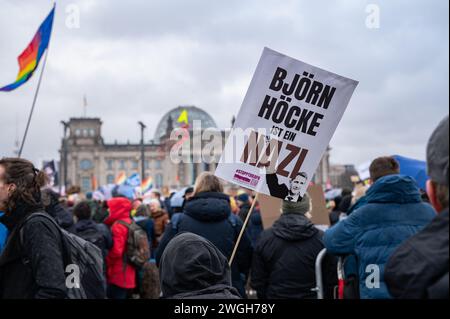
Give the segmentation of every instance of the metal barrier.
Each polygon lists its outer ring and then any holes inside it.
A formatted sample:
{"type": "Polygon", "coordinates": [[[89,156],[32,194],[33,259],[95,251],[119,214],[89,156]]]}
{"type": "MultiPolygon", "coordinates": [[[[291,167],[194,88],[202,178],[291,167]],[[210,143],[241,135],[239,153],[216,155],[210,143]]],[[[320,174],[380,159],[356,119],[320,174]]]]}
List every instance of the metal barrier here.
{"type": "Polygon", "coordinates": [[[344,299],[344,281],[345,277],[344,268],[344,259],[343,257],[339,257],[338,259],[337,270],[338,282],[338,286],[337,293],[334,294],[334,299],[344,299]]]}
{"type": "MultiPolygon", "coordinates": [[[[317,295],[317,299],[325,299],[324,294],[324,284],[322,272],[322,263],[325,256],[327,252],[326,248],[323,248],[319,253],[316,258],[315,263],[315,268],[316,286],[310,290],[315,291],[317,295]]],[[[334,294],[334,299],[343,299],[344,279],[345,277],[343,263],[345,258],[340,257],[338,258],[337,269],[338,285],[335,289],[334,294]]]]}
{"type": "Polygon", "coordinates": [[[317,293],[317,299],[324,299],[324,288],[323,284],[322,267],[322,263],[323,259],[325,256],[327,251],[324,247],[319,253],[316,258],[315,265],[316,286],[316,287],[311,289],[317,293]]]}

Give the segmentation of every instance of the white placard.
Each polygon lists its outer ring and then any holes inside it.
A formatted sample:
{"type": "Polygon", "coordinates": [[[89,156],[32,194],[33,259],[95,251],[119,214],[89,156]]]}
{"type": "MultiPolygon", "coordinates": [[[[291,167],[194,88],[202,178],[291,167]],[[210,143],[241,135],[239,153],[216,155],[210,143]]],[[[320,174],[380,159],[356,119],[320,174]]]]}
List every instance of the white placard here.
{"type": "Polygon", "coordinates": [[[306,191],[309,183],[349,102],[358,82],[324,70],[289,57],[265,47],[252,80],[224,149],[218,166],[215,173],[220,178],[258,192],[292,201],[299,201],[306,191]]]}

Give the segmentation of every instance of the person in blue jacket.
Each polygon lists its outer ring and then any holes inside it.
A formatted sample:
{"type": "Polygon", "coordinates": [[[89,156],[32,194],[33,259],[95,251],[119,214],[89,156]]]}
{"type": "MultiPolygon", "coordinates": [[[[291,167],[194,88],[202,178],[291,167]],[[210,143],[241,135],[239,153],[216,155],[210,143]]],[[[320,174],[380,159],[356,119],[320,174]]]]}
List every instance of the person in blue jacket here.
{"type": "MultiPolygon", "coordinates": [[[[4,225],[0,223],[0,255],[5,245],[6,240],[7,236],[7,229],[4,225]]],[[[0,212],[0,217],[3,216],[4,213],[2,212],[0,212]]]]}
{"type": "Polygon", "coordinates": [[[349,217],[327,230],[324,236],[325,246],[329,253],[339,255],[352,254],[356,255],[358,262],[359,283],[360,297],[364,299],[384,299],[391,298],[384,281],[384,267],[391,254],[401,243],[418,232],[432,220],[436,214],[431,205],[423,202],[418,188],[413,178],[399,174],[399,166],[397,161],[391,157],[381,157],[374,160],[369,167],[372,184],[365,196],[366,203],[352,212],[349,217]]]}

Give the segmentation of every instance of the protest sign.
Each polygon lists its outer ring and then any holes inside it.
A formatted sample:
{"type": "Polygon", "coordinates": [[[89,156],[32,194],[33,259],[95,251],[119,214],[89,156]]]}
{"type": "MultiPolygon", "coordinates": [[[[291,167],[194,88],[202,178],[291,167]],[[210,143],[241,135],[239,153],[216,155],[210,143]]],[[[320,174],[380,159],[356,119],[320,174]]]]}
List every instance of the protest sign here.
{"type": "Polygon", "coordinates": [[[311,200],[311,207],[310,211],[311,217],[311,221],[316,225],[325,225],[329,226],[330,223],[329,218],[329,213],[326,207],[326,203],[324,194],[323,190],[321,186],[316,184],[308,186],[308,194],[311,200]]]}
{"type": "Polygon", "coordinates": [[[324,70],[289,57],[265,47],[229,137],[215,173],[218,177],[241,186],[254,190],[260,193],[292,201],[298,201],[302,198],[326,148],[346,108],[358,82],[324,70]]]}
{"type": "Polygon", "coordinates": [[[270,228],[274,222],[278,219],[281,213],[281,208],[282,200],[278,198],[273,197],[263,194],[259,194],[258,198],[260,210],[261,217],[264,229],[270,228]]]}
{"type": "Polygon", "coordinates": [[[50,160],[52,161],[44,161],[43,166],[43,170],[47,176],[48,180],[48,185],[52,187],[58,185],[58,174],[56,170],[56,166],[54,160],[50,160]]]}

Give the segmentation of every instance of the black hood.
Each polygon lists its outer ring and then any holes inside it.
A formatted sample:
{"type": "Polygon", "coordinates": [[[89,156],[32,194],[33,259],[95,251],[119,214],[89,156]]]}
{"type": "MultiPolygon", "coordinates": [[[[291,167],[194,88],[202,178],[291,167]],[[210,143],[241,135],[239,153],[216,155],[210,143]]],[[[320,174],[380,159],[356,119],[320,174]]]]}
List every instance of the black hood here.
{"type": "Polygon", "coordinates": [[[255,208],[250,217],[252,225],[258,226],[262,226],[262,219],[260,213],[260,211],[256,209],[255,208]]]}
{"type": "Polygon", "coordinates": [[[89,229],[93,229],[97,230],[97,225],[93,220],[89,219],[82,219],[84,220],[79,220],[74,226],[75,231],[77,232],[81,232],[85,231],[89,229]]]}
{"type": "Polygon", "coordinates": [[[233,287],[221,284],[215,285],[199,291],[190,292],[178,294],[173,296],[167,299],[241,299],[237,290],[233,287]]]}
{"type": "Polygon", "coordinates": [[[288,241],[295,241],[304,240],[312,237],[318,233],[318,230],[312,223],[308,218],[301,214],[282,214],[272,227],[274,234],[278,237],[288,241]]]}
{"type": "Polygon", "coordinates": [[[171,298],[177,295],[190,295],[205,294],[204,290],[213,286],[224,287],[231,287],[231,272],[226,257],[210,242],[202,237],[192,233],[185,232],[178,235],[171,240],[165,249],[161,259],[160,268],[160,275],[161,291],[164,298],[171,298]]]}
{"type": "Polygon", "coordinates": [[[222,193],[216,192],[202,192],[193,197],[185,203],[184,212],[191,217],[197,220],[202,221],[211,222],[220,221],[228,218],[231,212],[230,202],[228,196],[222,193]]]}
{"type": "Polygon", "coordinates": [[[57,221],[58,225],[65,229],[69,228],[70,227],[74,224],[73,218],[71,213],[67,210],[59,203],[53,203],[52,205],[45,207],[45,211],[57,221]]]}

